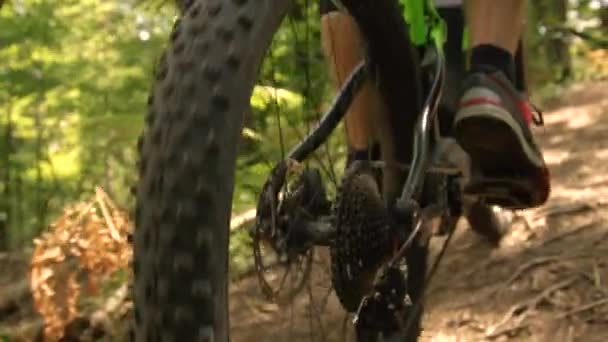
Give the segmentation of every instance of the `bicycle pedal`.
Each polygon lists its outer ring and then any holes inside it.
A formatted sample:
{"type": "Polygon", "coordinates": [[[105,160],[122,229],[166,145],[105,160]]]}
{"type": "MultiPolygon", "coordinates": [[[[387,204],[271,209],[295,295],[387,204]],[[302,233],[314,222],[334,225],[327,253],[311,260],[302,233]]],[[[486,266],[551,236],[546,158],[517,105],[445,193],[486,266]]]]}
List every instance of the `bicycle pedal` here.
{"type": "Polygon", "coordinates": [[[532,191],[529,189],[534,189],[534,185],[530,181],[510,178],[487,178],[475,178],[471,179],[464,189],[465,194],[477,197],[481,202],[489,204],[497,205],[504,208],[511,209],[525,209],[529,207],[528,203],[534,202],[531,196],[532,191]]]}

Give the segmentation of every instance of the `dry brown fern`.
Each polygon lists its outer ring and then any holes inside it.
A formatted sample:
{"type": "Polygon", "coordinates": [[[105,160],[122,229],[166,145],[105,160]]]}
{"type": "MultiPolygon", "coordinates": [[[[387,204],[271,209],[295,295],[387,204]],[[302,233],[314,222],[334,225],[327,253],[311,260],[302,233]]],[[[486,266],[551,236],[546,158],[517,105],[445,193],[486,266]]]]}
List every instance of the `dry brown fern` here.
{"type": "Polygon", "coordinates": [[[81,295],[85,293],[94,297],[114,273],[121,270],[128,270],[128,265],[131,258],[131,248],[127,238],[133,228],[126,213],[118,208],[101,188],[96,188],[95,194],[89,201],[77,203],[66,208],[62,216],[49,226],[49,230],[34,241],[35,248],[32,257],[30,283],[35,307],[45,321],[44,335],[46,340],[55,341],[61,338],[67,324],[77,317],[82,310],[81,295]]]}

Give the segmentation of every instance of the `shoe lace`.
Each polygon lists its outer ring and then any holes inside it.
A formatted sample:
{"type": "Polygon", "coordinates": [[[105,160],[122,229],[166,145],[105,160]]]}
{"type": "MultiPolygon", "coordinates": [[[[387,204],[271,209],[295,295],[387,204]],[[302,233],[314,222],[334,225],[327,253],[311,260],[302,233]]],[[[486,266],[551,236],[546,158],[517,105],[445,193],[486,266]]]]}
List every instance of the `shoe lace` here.
{"type": "Polygon", "coordinates": [[[532,110],[532,117],[533,123],[537,126],[544,126],[544,122],[543,111],[537,106],[534,103],[530,102],[529,103],[532,110]]]}
{"type": "Polygon", "coordinates": [[[544,126],[544,121],[543,112],[538,106],[534,104],[528,96],[524,93],[520,93],[520,98],[522,102],[520,102],[520,106],[522,104],[527,107],[529,113],[531,117],[532,122],[537,126],[544,126]]]}

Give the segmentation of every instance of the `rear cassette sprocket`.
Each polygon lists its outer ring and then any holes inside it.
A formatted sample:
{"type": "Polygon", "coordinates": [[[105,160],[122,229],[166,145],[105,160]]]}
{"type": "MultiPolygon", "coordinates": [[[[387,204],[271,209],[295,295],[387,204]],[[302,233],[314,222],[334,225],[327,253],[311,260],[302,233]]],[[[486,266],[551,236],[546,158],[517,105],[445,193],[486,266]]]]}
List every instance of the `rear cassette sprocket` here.
{"type": "Polygon", "coordinates": [[[335,239],[330,248],[332,268],[332,282],[338,297],[344,308],[350,312],[356,311],[363,297],[373,289],[376,274],[381,265],[393,254],[393,241],[388,214],[377,181],[378,170],[373,168],[369,163],[358,161],[350,166],[343,179],[338,194],[334,209],[336,221],[336,232],[335,239]]]}

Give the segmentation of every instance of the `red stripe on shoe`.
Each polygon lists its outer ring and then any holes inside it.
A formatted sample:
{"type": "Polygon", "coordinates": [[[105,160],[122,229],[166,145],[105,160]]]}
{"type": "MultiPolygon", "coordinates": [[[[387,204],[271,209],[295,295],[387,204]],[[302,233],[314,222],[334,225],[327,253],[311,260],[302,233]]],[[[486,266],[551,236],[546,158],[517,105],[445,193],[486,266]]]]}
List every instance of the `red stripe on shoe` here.
{"type": "Polygon", "coordinates": [[[523,117],[527,124],[530,125],[533,121],[533,114],[531,106],[529,102],[527,101],[519,101],[518,104],[520,110],[523,115],[523,117]]]}
{"type": "Polygon", "coordinates": [[[500,101],[495,100],[495,99],[483,97],[479,97],[475,98],[469,99],[460,103],[460,108],[465,107],[483,104],[490,104],[498,106],[502,106],[501,105],[500,101]]]}
{"type": "Polygon", "coordinates": [[[527,101],[521,99],[518,94],[514,94],[509,86],[503,82],[503,80],[493,75],[488,75],[488,78],[492,80],[495,83],[502,88],[505,93],[509,95],[518,106],[523,115],[524,120],[529,126],[533,121],[533,115],[531,110],[530,105],[527,101]]]}

